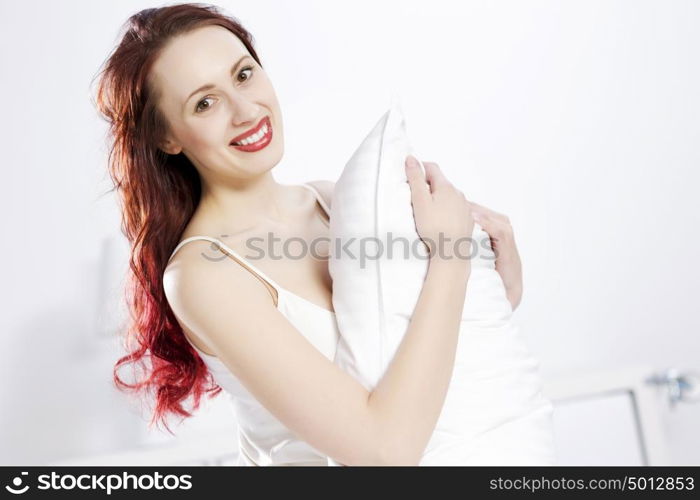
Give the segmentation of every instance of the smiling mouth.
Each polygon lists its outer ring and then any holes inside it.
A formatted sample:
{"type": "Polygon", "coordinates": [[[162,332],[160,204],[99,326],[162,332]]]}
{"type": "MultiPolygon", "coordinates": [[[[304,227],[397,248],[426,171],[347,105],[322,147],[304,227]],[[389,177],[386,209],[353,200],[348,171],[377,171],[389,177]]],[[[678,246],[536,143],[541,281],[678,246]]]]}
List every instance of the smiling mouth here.
{"type": "Polygon", "coordinates": [[[255,128],[251,131],[235,138],[229,144],[233,146],[249,146],[259,142],[265,138],[266,136],[270,134],[271,128],[269,117],[264,117],[255,128]]]}

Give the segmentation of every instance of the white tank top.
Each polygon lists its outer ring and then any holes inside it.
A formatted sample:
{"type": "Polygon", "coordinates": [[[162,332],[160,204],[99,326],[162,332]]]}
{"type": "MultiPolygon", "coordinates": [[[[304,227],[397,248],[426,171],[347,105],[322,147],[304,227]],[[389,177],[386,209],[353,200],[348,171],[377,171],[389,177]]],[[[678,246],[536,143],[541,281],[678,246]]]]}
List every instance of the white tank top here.
{"type": "MultiPolygon", "coordinates": [[[[255,399],[240,382],[218,358],[204,353],[190,342],[209,370],[218,385],[222,387],[226,395],[231,401],[237,421],[239,442],[239,465],[251,465],[270,466],[295,465],[328,466],[327,457],[297,437],[255,399]]],[[[265,281],[277,291],[277,308],[304,337],[332,362],[334,360],[339,336],[335,313],[286,290],[241,256],[218,239],[206,236],[192,236],[180,242],[171,254],[169,261],[181,247],[191,241],[204,240],[216,243],[259,278],[265,281]]],[[[312,191],[325,213],[329,216],[330,210],[316,189],[310,185],[301,184],[312,191]]]]}

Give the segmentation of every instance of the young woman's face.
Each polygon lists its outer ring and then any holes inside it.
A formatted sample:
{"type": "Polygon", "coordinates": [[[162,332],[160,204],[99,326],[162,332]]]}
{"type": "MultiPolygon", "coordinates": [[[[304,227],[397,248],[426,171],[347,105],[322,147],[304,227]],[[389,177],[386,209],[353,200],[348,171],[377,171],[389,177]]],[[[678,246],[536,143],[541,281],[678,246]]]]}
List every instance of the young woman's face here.
{"type": "Polygon", "coordinates": [[[265,72],[250,55],[245,46],[233,33],[220,26],[205,26],[172,39],[162,51],[154,64],[150,77],[156,91],[158,106],[168,122],[168,133],[160,148],[170,154],[184,153],[197,168],[210,174],[235,172],[239,176],[252,177],[267,171],[279,162],[283,153],[283,135],[281,114],[278,101],[272,85],[265,72]],[[268,122],[272,137],[262,137],[269,144],[258,151],[245,151],[232,145],[232,140],[268,122]]]}

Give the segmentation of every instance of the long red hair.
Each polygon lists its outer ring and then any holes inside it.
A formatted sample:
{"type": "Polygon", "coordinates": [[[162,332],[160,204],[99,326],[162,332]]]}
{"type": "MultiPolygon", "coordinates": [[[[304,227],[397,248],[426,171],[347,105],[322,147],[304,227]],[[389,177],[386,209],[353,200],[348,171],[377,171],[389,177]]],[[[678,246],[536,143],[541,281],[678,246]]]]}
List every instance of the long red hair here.
{"type": "Polygon", "coordinates": [[[167,301],[163,286],[163,274],[169,258],[200,200],[201,186],[198,172],[184,154],[169,155],[157,148],[168,125],[156,106],[156,90],[149,86],[148,74],[159,53],[172,37],[206,25],[222,26],[236,35],[246,47],[252,57],[262,66],[253,46],[254,38],[236,19],[222,13],[215,6],[189,3],[142,10],[130,17],[121,29],[121,39],[99,71],[95,105],[109,125],[109,144],[108,169],[120,202],[122,231],[130,243],[130,257],[125,296],[129,316],[124,333],[124,344],[127,354],[116,361],[113,376],[118,389],[145,396],[154,402],[150,424],[161,423],[171,433],[167,420],[171,414],[189,418],[199,406],[201,397],[208,392],[211,398],[221,391],[199,356],[186,339],[167,301]],[[133,368],[134,380],[130,383],[120,378],[119,369],[126,364],[133,368]],[[190,411],[184,406],[191,398],[193,403],[190,411]]]}

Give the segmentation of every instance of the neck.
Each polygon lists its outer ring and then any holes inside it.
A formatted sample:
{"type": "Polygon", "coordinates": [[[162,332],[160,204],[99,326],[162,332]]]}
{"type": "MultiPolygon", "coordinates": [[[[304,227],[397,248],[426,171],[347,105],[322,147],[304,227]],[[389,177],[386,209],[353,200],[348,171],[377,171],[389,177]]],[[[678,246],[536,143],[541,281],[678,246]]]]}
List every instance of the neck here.
{"type": "Polygon", "coordinates": [[[203,182],[202,189],[202,196],[197,211],[203,215],[205,219],[222,228],[241,227],[251,227],[263,220],[268,219],[280,221],[284,220],[288,203],[285,197],[285,187],[277,182],[269,170],[263,174],[257,177],[246,179],[236,179],[225,183],[207,184],[203,182]]]}

